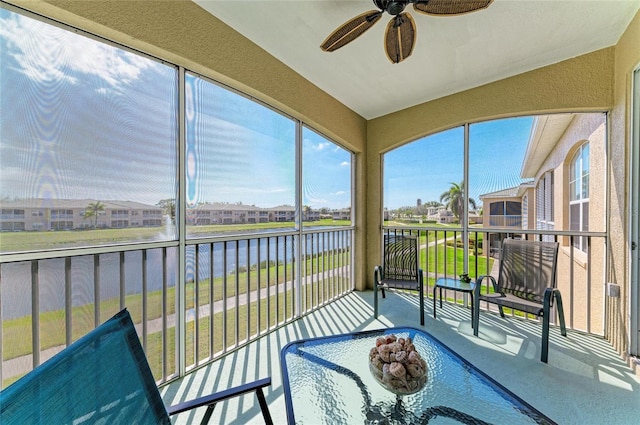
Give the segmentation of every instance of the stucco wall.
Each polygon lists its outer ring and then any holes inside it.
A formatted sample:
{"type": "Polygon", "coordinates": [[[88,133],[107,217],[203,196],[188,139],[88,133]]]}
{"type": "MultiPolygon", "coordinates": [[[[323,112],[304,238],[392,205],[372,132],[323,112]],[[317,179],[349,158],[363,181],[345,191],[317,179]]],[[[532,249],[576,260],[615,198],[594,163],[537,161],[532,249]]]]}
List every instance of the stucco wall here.
{"type": "Polygon", "coordinates": [[[569,215],[566,207],[570,200],[569,193],[570,162],[577,149],[586,141],[590,141],[590,174],[591,178],[589,182],[590,204],[590,215],[589,227],[590,231],[604,232],[606,223],[605,202],[606,189],[604,185],[606,181],[607,162],[605,123],[606,119],[604,113],[595,113],[591,114],[577,114],[570,123],[552,151],[542,164],[535,177],[536,182],[547,171],[554,170],[554,185],[558,198],[554,199],[554,221],[556,230],[569,230],[569,215]]]}

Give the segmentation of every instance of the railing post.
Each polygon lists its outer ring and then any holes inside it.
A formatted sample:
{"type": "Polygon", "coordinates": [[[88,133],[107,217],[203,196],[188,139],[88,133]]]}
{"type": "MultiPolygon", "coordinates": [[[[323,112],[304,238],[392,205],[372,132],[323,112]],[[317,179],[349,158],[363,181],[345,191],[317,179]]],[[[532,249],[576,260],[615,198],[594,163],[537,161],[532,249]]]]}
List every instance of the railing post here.
{"type": "Polygon", "coordinates": [[[31,289],[32,311],[32,319],[31,323],[32,329],[32,364],[33,368],[37,367],[40,363],[40,345],[39,328],[40,330],[39,321],[39,278],[39,260],[31,260],[31,289]]]}
{"type": "Polygon", "coordinates": [[[65,270],[64,274],[65,278],[65,318],[66,330],[65,341],[67,346],[71,344],[73,336],[72,307],[73,309],[72,301],[71,268],[71,257],[65,257],[65,270]]]}
{"type": "Polygon", "coordinates": [[[100,292],[100,254],[93,254],[94,266],[94,321],[94,327],[98,327],[100,324],[100,305],[101,301],[100,292]]]}
{"type": "Polygon", "coordinates": [[[147,300],[148,288],[147,265],[147,250],[143,250],[142,253],[142,319],[142,344],[145,350],[148,348],[147,342],[148,326],[147,321],[148,317],[147,310],[148,312],[147,300]]]}
{"type": "Polygon", "coordinates": [[[162,255],[161,259],[162,263],[162,304],[161,308],[162,314],[162,375],[163,379],[166,379],[168,372],[167,368],[168,366],[168,324],[167,315],[168,317],[167,298],[168,287],[167,280],[168,273],[167,266],[167,248],[163,247],[161,251],[162,255]]]}

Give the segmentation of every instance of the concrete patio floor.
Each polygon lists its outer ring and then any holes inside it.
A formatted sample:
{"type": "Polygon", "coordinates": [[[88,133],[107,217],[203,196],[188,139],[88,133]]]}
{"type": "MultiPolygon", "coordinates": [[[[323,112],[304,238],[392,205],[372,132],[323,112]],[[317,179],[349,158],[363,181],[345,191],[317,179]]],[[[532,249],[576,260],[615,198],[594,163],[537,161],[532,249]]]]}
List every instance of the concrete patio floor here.
{"type": "MultiPolygon", "coordinates": [[[[503,319],[497,314],[481,311],[479,338],[472,335],[470,309],[448,303],[437,309],[437,319],[433,319],[432,300],[427,299],[424,329],[504,386],[559,424],[640,424],[640,379],[604,339],[569,330],[567,338],[561,336],[558,328],[552,327],[550,334],[549,363],[540,362],[541,325],[535,322],[512,318],[503,319]]],[[[285,406],[280,365],[280,351],[288,342],[304,338],[397,326],[420,327],[417,295],[394,292],[381,301],[379,320],[373,320],[373,291],[352,293],[287,326],[272,332],[245,347],[193,372],[184,378],[160,388],[166,405],[170,405],[271,375],[272,385],[265,394],[275,424],[286,424],[285,406]]],[[[264,424],[255,395],[251,394],[217,405],[210,424],[264,424]]],[[[204,409],[195,412],[183,413],[173,418],[174,424],[199,423],[204,409]]]]}

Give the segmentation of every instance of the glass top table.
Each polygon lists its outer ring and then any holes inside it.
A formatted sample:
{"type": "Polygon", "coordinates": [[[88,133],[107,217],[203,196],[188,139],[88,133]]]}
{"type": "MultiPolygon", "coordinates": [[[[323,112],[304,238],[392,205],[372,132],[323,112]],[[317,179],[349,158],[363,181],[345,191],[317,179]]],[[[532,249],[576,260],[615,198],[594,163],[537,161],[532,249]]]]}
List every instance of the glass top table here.
{"type": "Polygon", "coordinates": [[[463,282],[458,279],[448,278],[440,278],[437,279],[433,289],[433,317],[436,318],[436,290],[439,290],[440,309],[442,306],[442,290],[449,290],[469,294],[471,298],[471,307],[472,327],[473,325],[473,308],[474,304],[473,299],[474,295],[474,291],[476,284],[472,282],[463,282]]]}
{"type": "Polygon", "coordinates": [[[482,372],[424,330],[408,327],[399,327],[295,341],[288,344],[281,350],[281,361],[288,424],[453,424],[555,424],[550,419],[482,372]],[[427,363],[427,379],[425,387],[411,395],[398,395],[386,389],[374,379],[369,369],[369,357],[378,337],[392,335],[411,339],[415,349],[427,363]]]}

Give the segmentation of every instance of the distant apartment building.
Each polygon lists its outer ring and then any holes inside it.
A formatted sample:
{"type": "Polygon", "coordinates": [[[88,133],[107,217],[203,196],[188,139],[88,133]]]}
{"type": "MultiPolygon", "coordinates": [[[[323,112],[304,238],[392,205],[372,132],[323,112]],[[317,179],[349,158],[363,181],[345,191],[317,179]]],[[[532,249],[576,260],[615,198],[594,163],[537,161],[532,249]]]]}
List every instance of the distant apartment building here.
{"type": "MultiPolygon", "coordinates": [[[[433,221],[442,224],[450,224],[455,223],[459,220],[448,207],[442,205],[435,207],[427,207],[425,216],[427,221],[433,221]]],[[[475,210],[470,210],[468,214],[469,218],[469,222],[475,224],[480,222],[481,218],[475,210]]]]}
{"type": "MultiPolygon", "coordinates": [[[[263,208],[251,205],[224,203],[206,203],[200,204],[195,208],[187,210],[187,224],[194,225],[239,224],[250,224],[276,222],[290,222],[295,220],[295,207],[286,205],[270,208],[263,208]]],[[[314,221],[320,219],[320,211],[305,208],[303,212],[303,221],[314,221]]]]}
{"type": "Polygon", "coordinates": [[[445,207],[439,207],[434,209],[432,208],[429,209],[435,211],[430,211],[427,217],[428,220],[432,220],[438,223],[443,224],[447,224],[454,223],[456,220],[455,214],[445,207]]]}
{"type": "Polygon", "coordinates": [[[351,209],[349,208],[343,208],[345,209],[340,209],[332,211],[332,219],[335,220],[350,220],[351,218],[351,209]]]}
{"type": "Polygon", "coordinates": [[[191,208],[187,210],[187,224],[192,225],[206,225],[229,224],[245,224],[268,223],[270,220],[270,215],[268,210],[251,205],[220,203],[200,204],[195,208],[191,208]]]}
{"type": "Polygon", "coordinates": [[[274,222],[287,222],[294,221],[295,217],[295,207],[286,205],[275,207],[268,209],[270,216],[270,220],[274,222]]]}
{"type": "MultiPolygon", "coordinates": [[[[30,231],[73,230],[95,228],[114,228],[157,227],[165,225],[165,213],[162,207],[127,201],[99,201],[87,199],[71,200],[30,199],[26,200],[0,201],[0,231],[30,231]],[[98,202],[101,207],[94,215],[90,205],[98,202]]],[[[204,204],[187,210],[187,224],[199,226],[222,224],[253,224],[275,222],[290,222],[295,220],[295,207],[285,205],[272,208],[262,208],[251,205],[220,203],[204,204]]],[[[303,221],[316,221],[321,219],[320,212],[306,207],[303,212],[303,221]]],[[[349,209],[334,212],[335,219],[343,219],[349,209]]]]}
{"type": "Polygon", "coordinates": [[[0,230],[5,231],[33,231],[70,230],[90,228],[118,228],[141,227],[155,227],[163,225],[163,208],[130,201],[100,201],[101,208],[94,214],[86,212],[98,201],[87,199],[65,200],[41,199],[34,199],[9,201],[5,200],[1,201],[0,222],[0,230]]]}
{"type": "MultiPolygon", "coordinates": [[[[271,208],[263,208],[252,205],[221,203],[212,203],[210,204],[201,204],[196,207],[187,211],[187,224],[199,226],[203,226],[215,224],[246,224],[287,222],[295,220],[296,211],[295,207],[288,205],[282,205],[271,208]]],[[[320,220],[320,211],[309,208],[303,208],[302,217],[303,221],[315,221],[320,220]]]]}

